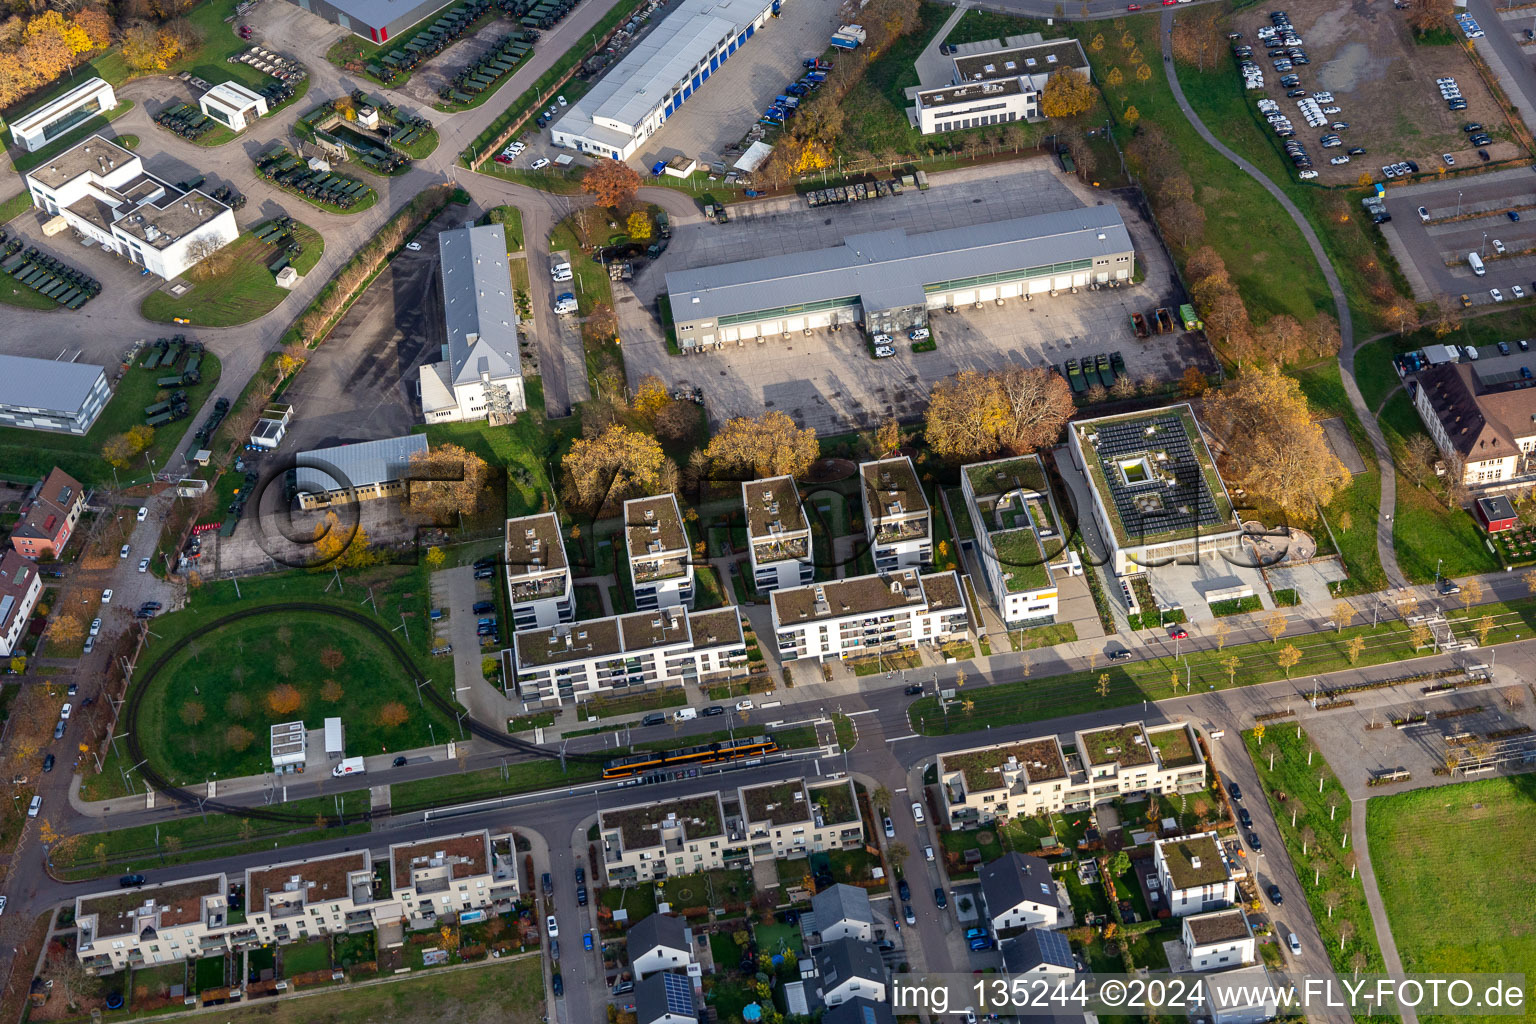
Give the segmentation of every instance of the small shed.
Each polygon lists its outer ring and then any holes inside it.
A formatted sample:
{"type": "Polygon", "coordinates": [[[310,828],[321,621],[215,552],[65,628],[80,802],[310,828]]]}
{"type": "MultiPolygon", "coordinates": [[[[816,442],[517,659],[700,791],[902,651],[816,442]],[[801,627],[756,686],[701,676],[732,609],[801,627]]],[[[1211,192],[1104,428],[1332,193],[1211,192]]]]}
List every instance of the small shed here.
{"type": "Polygon", "coordinates": [[[324,738],[325,750],[328,760],[342,760],[345,756],[344,726],[341,717],[326,717],[324,721],[324,738]]]}
{"type": "Polygon", "coordinates": [[[1516,525],[1518,518],[1510,498],[1505,495],[1494,495],[1480,498],[1476,502],[1476,513],[1478,519],[1489,533],[1503,532],[1511,529],[1516,525]]]}

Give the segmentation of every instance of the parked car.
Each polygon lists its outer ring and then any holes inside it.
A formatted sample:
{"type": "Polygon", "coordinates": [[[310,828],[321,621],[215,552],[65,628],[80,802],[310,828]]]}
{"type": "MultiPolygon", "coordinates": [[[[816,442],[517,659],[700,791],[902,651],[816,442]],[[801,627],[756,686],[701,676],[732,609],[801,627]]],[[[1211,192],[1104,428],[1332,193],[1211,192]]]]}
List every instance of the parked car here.
{"type": "Polygon", "coordinates": [[[911,897],[911,891],[909,882],[904,878],[898,880],[897,886],[899,898],[903,901],[909,901],[911,897]]]}
{"type": "Polygon", "coordinates": [[[1442,578],[1438,585],[1438,590],[1441,595],[1454,595],[1461,593],[1461,587],[1454,580],[1442,578]]]}
{"type": "Polygon", "coordinates": [[[1178,624],[1174,624],[1167,627],[1169,638],[1178,640],[1187,639],[1189,635],[1187,629],[1183,626],[1178,624]]]}
{"type": "Polygon", "coordinates": [[[546,896],[552,894],[553,888],[552,877],[547,871],[541,875],[541,881],[542,891],[546,896]]]}
{"type": "Polygon", "coordinates": [[[645,716],[642,720],[642,726],[652,726],[664,724],[667,720],[666,713],[657,712],[645,716]]]}
{"type": "Polygon", "coordinates": [[[53,739],[59,739],[63,737],[66,729],[66,723],[62,720],[56,723],[53,735],[53,739]]]}
{"type": "Polygon", "coordinates": [[[100,632],[102,624],[102,620],[98,617],[93,619],[89,628],[89,636],[94,637],[98,636],[100,632]]]}
{"type": "Polygon", "coordinates": [[[1520,221],[1520,215],[1518,211],[1514,210],[1509,210],[1507,213],[1508,217],[1512,222],[1516,222],[1520,221]]]}
{"type": "Polygon", "coordinates": [[[546,919],[546,927],[549,938],[556,938],[558,935],[558,925],[555,915],[548,915],[546,919]]]}
{"type": "Polygon", "coordinates": [[[1127,649],[1122,648],[1110,652],[1108,656],[1109,660],[1113,662],[1128,661],[1133,657],[1132,652],[1127,649]]]}
{"type": "Polygon", "coordinates": [[[137,512],[136,519],[139,522],[144,522],[147,518],[149,511],[148,507],[140,507],[137,512]]]}
{"type": "Polygon", "coordinates": [[[1496,288],[1491,288],[1489,293],[1495,303],[1502,302],[1504,297],[1500,289],[1496,288]]]}
{"type": "Polygon", "coordinates": [[[558,997],[563,996],[563,980],[562,976],[558,971],[552,974],[552,987],[554,994],[558,997]]]}
{"type": "Polygon", "coordinates": [[[751,699],[744,699],[737,702],[734,709],[738,712],[752,711],[754,705],[751,699]]]}
{"type": "Polygon", "coordinates": [[[1272,903],[1277,906],[1283,904],[1283,897],[1280,888],[1275,884],[1270,884],[1267,890],[1267,894],[1272,903]]]}
{"type": "Polygon", "coordinates": [[[705,717],[711,717],[723,715],[727,713],[727,709],[723,706],[719,705],[713,705],[704,708],[701,713],[705,717]]]}
{"type": "Polygon", "coordinates": [[[894,839],[896,834],[892,820],[888,815],[883,817],[883,827],[886,838],[890,839],[894,839]]]}
{"type": "Polygon", "coordinates": [[[1298,937],[1293,931],[1288,936],[1287,943],[1293,955],[1300,955],[1302,950],[1298,937]]]}
{"type": "Polygon", "coordinates": [[[1247,829],[1252,827],[1252,817],[1247,808],[1238,808],[1238,819],[1240,824],[1243,828],[1247,829]]]}
{"type": "Polygon", "coordinates": [[[936,905],[940,909],[947,909],[947,897],[942,887],[936,887],[934,890],[934,897],[936,905]]]}
{"type": "Polygon", "coordinates": [[[126,887],[141,886],[145,884],[145,876],[141,874],[131,874],[120,877],[119,883],[121,887],[126,887]]]}
{"type": "Polygon", "coordinates": [[[488,601],[482,601],[474,604],[471,610],[476,614],[490,613],[495,611],[495,603],[488,601]]]}
{"type": "Polygon", "coordinates": [[[924,813],[921,802],[912,802],[912,811],[915,822],[920,824],[924,822],[924,813]]]}
{"type": "Polygon", "coordinates": [[[52,771],[55,764],[55,756],[51,753],[46,755],[43,761],[42,770],[44,773],[48,773],[52,771]]]}
{"type": "Polygon", "coordinates": [[[583,938],[583,944],[584,950],[589,951],[593,950],[593,937],[591,932],[585,932],[583,938]]]}
{"type": "Polygon", "coordinates": [[[125,559],[129,556],[130,550],[130,544],[124,544],[120,549],[120,559],[125,559]]]}
{"type": "Polygon", "coordinates": [[[146,557],[140,560],[137,570],[140,573],[146,573],[150,563],[150,559],[146,557]]]}
{"type": "Polygon", "coordinates": [[[1428,222],[1430,219],[1430,215],[1426,207],[1420,206],[1417,211],[1422,222],[1428,222]]]}
{"type": "Polygon", "coordinates": [[[1235,784],[1229,784],[1228,789],[1229,798],[1233,801],[1241,801],[1242,798],[1240,789],[1238,785],[1234,783],[1235,784]]]}
{"type": "Polygon", "coordinates": [[[550,166],[550,161],[546,158],[539,158],[530,165],[530,170],[538,171],[550,166]]]}
{"type": "Polygon", "coordinates": [[[585,886],[579,886],[577,889],[577,901],[579,906],[586,906],[588,903],[588,892],[585,886]]]}
{"type": "Polygon", "coordinates": [[[920,341],[930,339],[931,333],[928,328],[915,328],[909,332],[909,340],[914,341],[920,341]]]}
{"type": "Polygon", "coordinates": [[[111,588],[103,589],[101,601],[104,604],[110,604],[114,593],[111,588]]]}
{"type": "Polygon", "coordinates": [[[904,694],[910,696],[921,695],[923,691],[923,688],[921,684],[910,684],[904,688],[904,694]]]}
{"type": "Polygon", "coordinates": [[[903,919],[906,924],[910,926],[916,924],[916,920],[914,912],[910,904],[904,903],[902,907],[903,915],[903,919]]]}
{"type": "Polygon", "coordinates": [[[70,718],[73,708],[72,703],[67,702],[61,706],[60,717],[61,721],[66,721],[70,718]]]}

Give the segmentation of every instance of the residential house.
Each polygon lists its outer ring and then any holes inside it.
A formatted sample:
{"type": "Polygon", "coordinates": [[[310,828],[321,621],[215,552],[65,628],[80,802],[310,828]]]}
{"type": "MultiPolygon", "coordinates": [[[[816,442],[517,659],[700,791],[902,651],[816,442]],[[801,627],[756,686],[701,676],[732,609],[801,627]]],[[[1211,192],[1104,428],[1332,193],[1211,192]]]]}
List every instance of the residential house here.
{"type": "Polygon", "coordinates": [[[863,827],[856,808],[851,780],[810,788],[799,778],[783,782],[739,789],[739,804],[752,858],[782,860],[808,856],[812,853],[862,847],[864,839],[863,827]]]}
{"type": "Polygon", "coordinates": [[[60,469],[54,468],[23,508],[20,520],[12,530],[11,538],[14,549],[22,555],[35,560],[47,556],[56,558],[61,556],[85,508],[85,493],[81,484],[60,469]]]}
{"type": "Polygon", "coordinates": [[[1001,940],[999,945],[1003,962],[1002,972],[1008,979],[1029,975],[1065,976],[1075,974],[1076,962],[1067,939],[1062,932],[1034,928],[1025,930],[1013,937],[1001,940]]]}
{"type": "Polygon", "coordinates": [[[514,630],[550,627],[575,620],[573,583],[558,516],[551,512],[505,520],[504,563],[514,630]]]}
{"type": "Polygon", "coordinates": [[[859,468],[865,532],[877,572],[884,573],[927,565],[933,561],[930,507],[911,458],[903,455],[861,464],[859,468]]]}
{"type": "Polygon", "coordinates": [[[659,971],[687,968],[692,959],[692,941],[689,928],[681,917],[659,913],[653,913],[631,925],[625,937],[630,964],[638,980],[659,971]]]}
{"type": "Polygon", "coordinates": [[[1154,861],[1160,888],[1173,916],[1183,916],[1221,909],[1231,905],[1236,900],[1236,882],[1225,852],[1214,831],[1181,838],[1155,841],[1154,846],[1154,861]]]}
{"type": "Polygon", "coordinates": [[[1022,927],[1047,928],[1055,926],[1061,916],[1055,881],[1046,860],[1014,851],[981,866],[978,873],[984,904],[994,929],[999,932],[1022,927]]]}
{"type": "Polygon", "coordinates": [[[634,991],[637,1024],[699,1024],[700,1014],[692,980],[684,975],[666,971],[649,975],[637,983],[634,991]]]}
{"type": "Polygon", "coordinates": [[[844,1001],[827,1009],[821,1018],[821,1024],[895,1024],[895,1018],[889,1004],[885,1002],[878,1002],[866,997],[856,997],[844,1001]]]}
{"type": "Polygon", "coordinates": [[[1472,362],[1453,362],[1431,366],[1418,374],[1413,392],[1414,405],[1452,474],[1459,473],[1466,487],[1484,489],[1509,485],[1532,475],[1531,455],[1536,449],[1536,395],[1520,366],[1528,357],[1518,353],[1508,357],[1492,357],[1472,362]]]}
{"type": "Polygon", "coordinates": [[[742,492],[747,524],[747,541],[755,589],[761,593],[808,584],[814,580],[814,560],[811,531],[794,479],[788,475],[742,483],[742,492]]]}
{"type": "Polygon", "coordinates": [[[1081,571],[1075,556],[1068,548],[1039,457],[1031,455],[968,465],[961,473],[962,491],[975,536],[973,547],[981,567],[986,589],[1005,624],[1011,627],[1054,621],[1058,608],[1059,578],[1081,571]]]}
{"type": "MultiPolygon", "coordinates": [[[[724,867],[727,842],[724,811],[719,793],[711,793],[689,798],[603,810],[597,815],[604,867],[609,885],[651,881],[724,867]]],[[[746,856],[744,848],[738,855],[743,862],[746,856]]],[[[736,843],[744,847],[744,835],[736,843]]]]}
{"type": "Polygon", "coordinates": [[[675,495],[667,494],[627,500],[623,505],[624,533],[636,608],[641,611],[677,606],[692,608],[694,599],[694,569],[690,545],[675,495]]]}
{"type": "Polygon", "coordinates": [[[1236,554],[1242,545],[1242,527],[1192,409],[1187,403],[1134,413],[1073,421],[1067,436],[1071,462],[1088,480],[1093,520],[1111,548],[1111,566],[1117,576],[1137,575],[1152,567],[1174,563],[1219,562],[1219,557],[1236,554]]]}
{"type": "Polygon", "coordinates": [[[937,646],[969,636],[971,625],[958,574],[946,572],[920,576],[914,568],[773,591],[769,600],[781,661],[871,658],[881,654],[914,649],[922,643],[937,646]]]}
{"type": "Polygon", "coordinates": [[[380,924],[402,918],[402,905],[385,894],[375,897],[373,864],[368,850],[284,863],[245,871],[246,925],[260,944],[281,944],[316,936],[372,930],[380,924]]]}
{"type": "Polygon", "coordinates": [[[516,870],[498,869],[493,860],[489,833],[484,830],[410,843],[392,844],[389,849],[394,899],[401,904],[408,928],[434,927],[440,919],[456,920],[459,913],[487,907],[498,901],[516,899],[518,892],[516,870]]]}
{"type": "Polygon", "coordinates": [[[1192,969],[1197,971],[1228,970],[1255,961],[1255,939],[1243,910],[1237,906],[1224,910],[1187,915],[1182,918],[1181,936],[1192,969]]]}
{"type": "Polygon", "coordinates": [[[860,996],[876,1002],[887,1002],[888,975],[882,957],[873,943],[848,938],[822,943],[814,955],[818,977],[817,982],[822,1003],[829,1008],[860,996]]]}
{"type": "Polygon", "coordinates": [[[41,576],[35,564],[14,549],[0,554],[0,657],[9,657],[20,649],[28,621],[42,593],[41,576]]]}
{"type": "Polygon", "coordinates": [[[220,873],[172,883],[77,897],[75,903],[76,953],[84,967],[98,974],[110,974],[124,969],[196,958],[207,952],[223,952],[228,948],[226,934],[228,926],[227,875],[220,873]]]}
{"type": "Polygon", "coordinates": [[[614,690],[631,692],[691,684],[700,685],[748,674],[747,653],[740,617],[734,606],[696,613],[674,606],[618,616],[556,624],[547,628],[525,628],[514,634],[512,647],[503,653],[504,668],[523,701],[553,707],[614,690]]]}
{"type": "Polygon", "coordinates": [[[938,764],[940,784],[948,805],[951,825],[974,826],[1015,817],[1088,808],[1120,798],[1155,793],[1161,795],[1197,792],[1206,785],[1205,763],[1192,728],[1184,723],[1147,729],[1139,722],[1076,733],[1073,747],[1064,747],[1059,737],[1049,736],[940,754],[938,764]]]}
{"type": "Polygon", "coordinates": [[[874,940],[874,920],[868,892],[860,887],[839,883],[818,891],[812,898],[812,909],[815,921],[815,930],[823,942],[851,939],[866,942],[874,940]]]}

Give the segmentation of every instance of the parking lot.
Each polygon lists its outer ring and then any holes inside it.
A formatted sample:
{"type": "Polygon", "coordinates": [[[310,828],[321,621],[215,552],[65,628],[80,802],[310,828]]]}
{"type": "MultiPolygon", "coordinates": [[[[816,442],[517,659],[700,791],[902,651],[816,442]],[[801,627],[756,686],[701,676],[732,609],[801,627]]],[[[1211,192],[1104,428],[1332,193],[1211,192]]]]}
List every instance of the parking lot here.
{"type": "MultiPolygon", "coordinates": [[[[1232,15],[1232,26],[1255,51],[1254,61],[1263,71],[1264,89],[1244,91],[1251,103],[1267,96],[1294,122],[1295,140],[1304,145],[1322,184],[1353,184],[1364,170],[1377,180],[1386,180],[1381,167],[1402,160],[1417,161],[1422,172],[1433,173],[1442,165],[1441,155],[1449,152],[1459,168],[1479,163],[1478,147],[1469,145],[1461,126],[1470,120],[1486,125],[1495,141],[1486,147],[1492,160],[1512,159],[1519,153],[1497,104],[1459,46],[1417,46],[1406,20],[1411,11],[1396,9],[1392,4],[1340,5],[1323,0],[1300,0],[1284,5],[1310,63],[1285,72],[1276,72],[1256,31],[1271,24],[1269,7],[1249,7],[1232,15]],[[1318,141],[1330,128],[1310,128],[1280,78],[1294,73],[1302,90],[1333,92],[1338,112],[1327,117],[1347,123],[1340,148],[1324,149],[1318,141]],[[1454,77],[1468,108],[1451,112],[1435,81],[1444,77],[1454,77]],[[1356,146],[1368,152],[1336,167],[1328,161],[1356,146]]],[[[1233,73],[1232,89],[1243,90],[1242,78],[1233,73]]]]}
{"type": "Polygon", "coordinates": [[[839,0],[796,0],[783,6],[781,16],[771,20],[749,43],[737,51],[718,72],[665,123],[662,129],[645,142],[629,162],[638,169],[646,170],[657,161],[683,155],[705,161],[723,159],[724,150],[739,143],[774,98],[804,73],[801,60],[825,53],[831,32],[838,27],[839,0]]]}
{"type": "Polygon", "coordinates": [[[1530,294],[1536,277],[1536,177],[1528,167],[1469,178],[1389,189],[1386,202],[1393,220],[1381,226],[1419,301],[1467,294],[1474,304],[1492,303],[1490,288],[1498,287],[1507,302],[1513,297],[1512,288],[1518,284],[1530,294]],[[1478,277],[1467,264],[1467,255],[1479,252],[1487,272],[1478,277]],[[1507,252],[1498,254],[1493,240],[1501,241],[1507,252]],[[1512,222],[1507,212],[1513,208],[1522,218],[1512,222]],[[1424,207],[1430,219],[1424,222],[1417,209],[1424,207]]]}
{"type": "Polygon", "coordinates": [[[798,196],[736,206],[727,225],[702,223],[678,226],[670,249],[657,261],[639,266],[629,292],[615,288],[631,384],[651,372],[675,386],[701,386],[712,421],[774,409],[788,413],[801,424],[832,432],[870,425],[887,416],[908,417],[922,413],[932,382],[961,370],[996,367],[1004,363],[1059,364],[1067,359],[1120,351],[1133,379],[1178,377],[1190,364],[1214,371],[1215,361],[1204,342],[1182,332],[1138,341],[1130,330],[1130,313],[1176,303],[1178,288],[1168,259],[1148,224],[1120,196],[1087,188],[1058,172],[1044,158],[1000,167],[975,168],[934,176],[931,190],[812,211],[798,196]],[[898,226],[917,233],[1073,208],[1097,202],[1115,202],[1130,229],[1143,279],[1141,284],[936,314],[931,326],[938,350],[914,354],[903,339],[894,358],[872,360],[861,334],[855,330],[825,331],[685,356],[668,355],[655,312],[655,297],[664,290],[665,272],[760,256],[798,252],[839,244],[847,234],[898,226]]]}

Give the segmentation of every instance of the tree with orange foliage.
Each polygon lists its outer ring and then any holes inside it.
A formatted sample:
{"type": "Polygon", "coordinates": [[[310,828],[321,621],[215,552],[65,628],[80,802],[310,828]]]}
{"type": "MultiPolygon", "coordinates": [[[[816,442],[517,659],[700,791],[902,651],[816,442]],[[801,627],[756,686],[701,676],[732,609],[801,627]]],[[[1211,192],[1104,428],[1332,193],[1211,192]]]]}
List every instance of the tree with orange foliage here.
{"type": "Polygon", "coordinates": [[[581,189],[593,195],[600,206],[617,208],[627,203],[633,198],[641,183],[640,175],[627,165],[616,160],[603,160],[585,172],[581,182],[581,189]]]}
{"type": "Polygon", "coordinates": [[[302,703],[302,696],[294,686],[284,683],[276,687],[267,694],[266,701],[269,708],[274,714],[282,716],[291,714],[297,711],[302,703]]]}
{"type": "Polygon", "coordinates": [[[407,708],[400,701],[391,701],[382,706],[378,713],[378,720],[381,725],[392,728],[402,725],[410,718],[407,708]]]}
{"type": "Polygon", "coordinates": [[[75,13],[72,18],[73,24],[83,31],[94,48],[106,48],[111,42],[113,23],[111,16],[102,7],[86,7],[75,13]]]}

